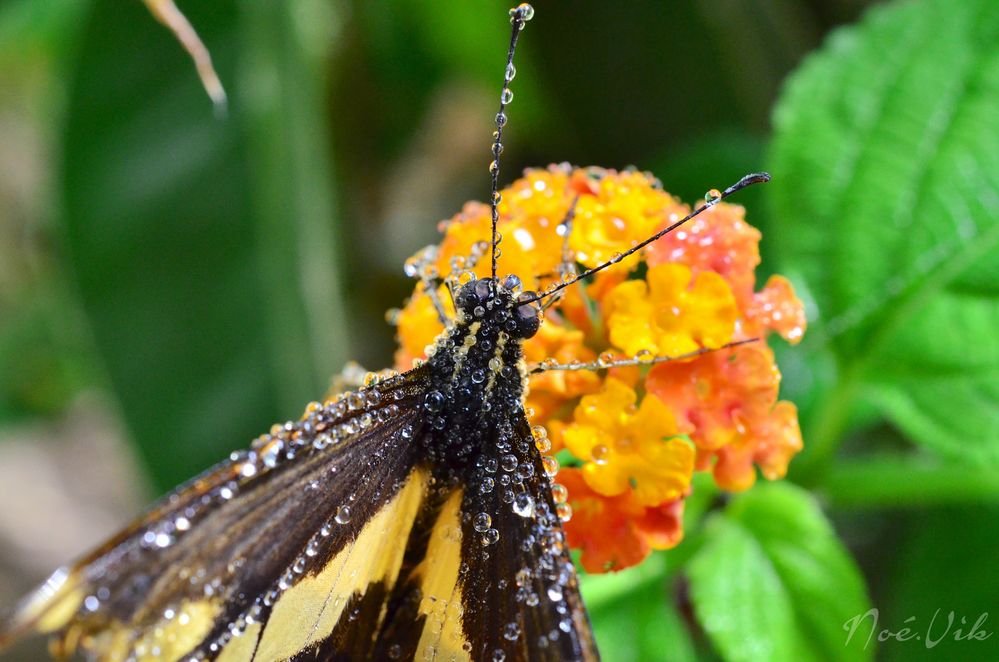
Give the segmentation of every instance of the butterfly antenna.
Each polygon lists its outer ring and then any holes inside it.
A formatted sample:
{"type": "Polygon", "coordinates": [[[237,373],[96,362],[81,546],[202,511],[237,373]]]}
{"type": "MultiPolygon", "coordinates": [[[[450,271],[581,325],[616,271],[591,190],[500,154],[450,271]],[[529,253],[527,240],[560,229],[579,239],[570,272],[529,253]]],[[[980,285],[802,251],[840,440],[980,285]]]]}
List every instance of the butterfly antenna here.
{"type": "Polygon", "coordinates": [[[499,220],[498,205],[500,201],[499,184],[500,156],[503,150],[502,133],[507,121],[506,106],[512,101],[513,95],[509,85],[517,72],[513,63],[518,38],[526,23],[533,18],[534,8],[525,2],[509,11],[512,29],[500,99],[499,110],[495,118],[496,130],[493,135],[494,139],[491,150],[493,159],[489,167],[491,179],[491,274],[494,284],[497,274],[497,262],[499,255],[498,245],[500,240],[497,229],[499,220]]]}
{"type": "Polygon", "coordinates": [[[715,189],[710,190],[705,197],[706,203],[693,211],[683,218],[644,240],[623,253],[616,254],[610,260],[582,272],[570,279],[557,284],[530,299],[526,299],[522,303],[532,303],[553,295],[575,283],[620,262],[629,256],[681,226],[727,197],[744,188],[751,185],[770,181],[771,177],[767,172],[749,174],[743,177],[739,181],[720,192],[715,189]]]}

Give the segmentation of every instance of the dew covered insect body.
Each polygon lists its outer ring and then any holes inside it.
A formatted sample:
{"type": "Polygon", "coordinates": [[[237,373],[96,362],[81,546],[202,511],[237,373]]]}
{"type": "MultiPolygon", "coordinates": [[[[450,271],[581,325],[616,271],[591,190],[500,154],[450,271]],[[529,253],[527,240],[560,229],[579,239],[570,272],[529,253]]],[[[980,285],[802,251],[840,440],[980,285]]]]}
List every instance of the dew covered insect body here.
{"type": "MultiPolygon", "coordinates": [[[[423,407],[430,417],[426,448],[427,455],[457,477],[469,478],[461,475],[469,459],[486,458],[495,451],[494,440],[486,437],[489,430],[505,425],[512,417],[525,417],[523,405],[527,374],[521,343],[535,334],[540,326],[540,310],[536,304],[521,303],[519,299],[530,299],[533,293],[519,294],[520,280],[510,275],[501,285],[492,279],[475,280],[463,286],[456,296],[458,318],[453,327],[445,332],[428,352],[429,384],[423,407]]],[[[502,443],[503,448],[510,445],[508,439],[502,443]]]]}
{"type": "MultiPolygon", "coordinates": [[[[0,624],[0,646],[32,631],[51,634],[56,656],[81,652],[94,660],[406,660],[579,661],[599,659],[561,523],[571,515],[564,488],[550,479],[558,469],[545,429],[530,424],[524,404],[529,374],[545,370],[595,369],[671,360],[667,357],[602,361],[591,365],[526,365],[523,344],[541,330],[543,309],[569,286],[614,265],[741,188],[769,177],[752,174],[645,240],[578,274],[567,252],[560,279],[540,292],[523,292],[518,276],[497,277],[499,164],[517,37],[534,10],[523,4],[511,11],[512,32],[492,151],[491,240],[468,256],[467,266],[489,253],[492,273],[482,278],[460,269],[441,282],[424,264],[409,265],[434,303],[443,330],[410,371],[368,374],[362,387],[309,405],[299,420],[276,425],[242,451],[171,493],[126,529],[83,558],[57,572],[0,624]],[[441,296],[450,297],[455,315],[447,315],[441,296]]],[[[568,233],[573,207],[560,225],[568,233]]]]}

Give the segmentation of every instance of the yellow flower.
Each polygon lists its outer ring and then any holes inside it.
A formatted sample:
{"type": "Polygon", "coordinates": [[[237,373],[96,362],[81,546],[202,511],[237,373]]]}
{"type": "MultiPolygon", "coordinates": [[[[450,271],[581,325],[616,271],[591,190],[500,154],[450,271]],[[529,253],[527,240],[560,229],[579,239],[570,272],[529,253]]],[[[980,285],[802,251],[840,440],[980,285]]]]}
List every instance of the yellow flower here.
{"type": "Polygon", "coordinates": [[[633,355],[645,349],[659,355],[674,356],[697,350],[702,347],[719,347],[732,339],[739,312],[734,297],[725,279],[713,272],[701,272],[692,280],[692,272],[688,266],[666,263],[649,269],[645,280],[628,280],[616,286],[605,301],[611,343],[633,355]]]}
{"type": "MultiPolygon", "coordinates": [[[[568,488],[574,515],[565,525],[569,542],[582,551],[581,562],[592,573],[621,569],[638,563],[654,549],[669,548],[681,541],[683,508],[693,471],[711,471],[717,486],[730,491],[750,488],[759,472],[767,479],[781,478],[802,444],[795,406],[779,400],[780,374],[767,344],[762,342],[652,367],[633,365],[602,370],[552,370],[531,374],[525,405],[531,423],[547,428],[548,453],[568,452],[575,457],[557,479],[568,488]]],[[[773,275],[761,291],[755,288],[761,234],[746,221],[742,207],[721,203],[617,265],[567,290],[552,305],[538,334],[522,346],[529,366],[543,362],[612,364],[615,358],[642,357],[642,350],[672,356],[776,332],[792,343],[800,340],[805,328],[804,308],[787,279],[773,275]]],[[[559,227],[575,204],[569,247],[578,270],[610,259],[684,216],[690,209],[665,192],[654,178],[644,173],[562,165],[528,171],[500,193],[498,231],[503,235],[497,275],[518,274],[527,290],[539,291],[559,278],[565,251],[565,233],[559,227]]],[[[444,241],[420,257],[434,261],[420,268],[426,278],[453,279],[463,271],[488,276],[491,211],[487,204],[467,203],[459,214],[440,225],[444,241]]],[[[395,367],[407,370],[443,328],[429,296],[418,283],[412,297],[396,317],[399,344],[395,367]]],[[[450,296],[443,286],[436,291],[447,316],[454,317],[450,296]]]]}
{"type": "MultiPolygon", "coordinates": [[[[547,420],[569,401],[581,395],[596,392],[600,385],[600,376],[594,371],[572,371],[554,370],[531,375],[526,405],[534,411],[537,420],[547,420]]],[[[529,363],[538,363],[551,358],[565,365],[575,361],[589,362],[596,359],[596,353],[584,346],[584,332],[556,324],[554,318],[541,326],[536,335],[524,343],[524,356],[529,363]]]]}
{"type": "Polygon", "coordinates": [[[583,467],[583,478],[595,492],[608,496],[616,496],[632,490],[636,502],[644,506],[655,506],[683,495],[688,488],[694,465],[694,449],[690,443],[676,436],[677,430],[673,417],[668,408],[656,397],[645,397],[638,408],[636,392],[618,379],[608,378],[599,393],[583,397],[575,412],[574,421],[564,430],[563,439],[566,446],[576,457],[587,460],[583,467]]]}
{"type": "MultiPolygon", "coordinates": [[[[403,370],[410,368],[414,359],[423,358],[426,346],[432,343],[444,328],[440,321],[436,310],[430,297],[424,290],[422,284],[418,283],[413,294],[396,318],[397,336],[400,343],[400,349],[396,356],[396,366],[403,370]]],[[[455,313],[450,295],[445,286],[440,286],[437,291],[438,298],[448,316],[453,317],[455,313]]]]}
{"type": "MultiPolygon", "coordinates": [[[[659,188],[658,182],[648,174],[628,171],[619,173],[591,168],[586,174],[591,175],[590,194],[580,196],[576,209],[570,241],[570,245],[578,261],[587,267],[593,267],[612,258],[616,253],[622,253],[653,234],[670,220],[678,219],[687,212],[685,208],[675,202],[673,198],[659,188]]],[[[634,264],[639,260],[637,256],[628,261],[634,264]]]]}

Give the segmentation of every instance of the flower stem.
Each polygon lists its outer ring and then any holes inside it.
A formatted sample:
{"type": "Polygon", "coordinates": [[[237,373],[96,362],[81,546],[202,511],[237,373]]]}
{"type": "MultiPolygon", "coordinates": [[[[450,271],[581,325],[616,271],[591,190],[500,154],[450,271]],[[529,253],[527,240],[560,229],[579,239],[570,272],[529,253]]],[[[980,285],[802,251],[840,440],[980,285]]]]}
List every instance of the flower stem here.
{"type": "Polygon", "coordinates": [[[976,466],[946,464],[930,458],[890,456],[877,456],[839,461],[826,472],[820,493],[835,507],[868,508],[908,508],[955,503],[982,502],[995,502],[999,497],[999,471],[976,466]]]}
{"type": "Polygon", "coordinates": [[[801,455],[791,466],[791,476],[795,481],[806,487],[813,487],[821,481],[829,469],[832,460],[843,439],[853,401],[860,384],[858,370],[852,365],[841,376],[804,427],[804,450],[801,455]]]}

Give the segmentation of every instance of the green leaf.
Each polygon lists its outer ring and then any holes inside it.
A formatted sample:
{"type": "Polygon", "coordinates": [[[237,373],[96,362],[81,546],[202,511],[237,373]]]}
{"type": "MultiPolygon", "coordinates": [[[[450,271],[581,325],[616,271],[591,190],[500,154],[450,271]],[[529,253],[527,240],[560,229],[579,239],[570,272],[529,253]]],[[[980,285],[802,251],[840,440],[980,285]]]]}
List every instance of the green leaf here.
{"type": "Polygon", "coordinates": [[[992,0],[900,2],[872,9],[859,25],[839,31],[791,77],[775,113],[776,132],[771,154],[774,182],[768,190],[774,213],[772,233],[783,272],[791,276],[811,305],[812,324],[804,346],[815,357],[831,349],[838,365],[838,379],[807,418],[805,464],[823,466],[848,427],[860,400],[872,402],[914,441],[942,454],[980,463],[999,464],[999,345],[993,341],[999,318],[999,264],[994,257],[999,238],[999,42],[999,14],[992,0]]]}
{"type": "Polygon", "coordinates": [[[692,597],[697,615],[709,637],[726,660],[868,660],[874,651],[865,649],[857,642],[845,643],[842,625],[850,618],[869,609],[861,575],[815,502],[807,493],[786,483],[760,485],[750,492],[735,498],[723,514],[715,516],[706,528],[704,544],[688,565],[692,597]]]}
{"type": "MultiPolygon", "coordinates": [[[[949,507],[919,514],[912,522],[916,533],[902,545],[889,586],[885,589],[886,603],[878,613],[877,630],[887,629],[896,634],[908,627],[914,636],[904,641],[893,638],[879,645],[884,659],[894,661],[946,660],[956,662],[999,659],[999,640],[996,617],[998,604],[995,588],[995,551],[999,545],[999,531],[993,524],[999,520],[999,508],[992,504],[987,507],[965,508],[949,507]],[[981,619],[977,635],[972,634],[974,624],[981,619]]],[[[856,637],[868,636],[871,626],[869,618],[857,631],[856,637]]]]}
{"type": "Polygon", "coordinates": [[[618,573],[581,576],[581,589],[590,614],[595,636],[603,659],[607,662],[635,662],[667,659],[678,662],[700,660],[682,617],[671,600],[666,562],[668,555],[656,554],[638,566],[618,573]]]}
{"type": "Polygon", "coordinates": [[[228,1],[184,7],[209,49],[232,98],[228,118],[216,118],[189,59],[168,31],[151,18],[141,3],[98,0],[86,19],[69,96],[61,160],[64,242],[93,335],[135,441],[159,488],[166,488],[245,444],[276,420],[299,415],[304,404],[324,392],[330,369],[346,356],[331,255],[330,175],[324,153],[319,88],[323,73],[308,60],[295,25],[312,25],[310,16],[289,16],[310,6],[228,1]]]}

